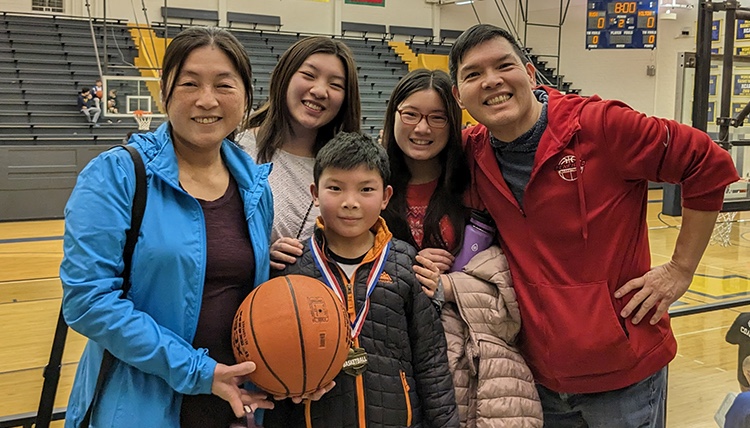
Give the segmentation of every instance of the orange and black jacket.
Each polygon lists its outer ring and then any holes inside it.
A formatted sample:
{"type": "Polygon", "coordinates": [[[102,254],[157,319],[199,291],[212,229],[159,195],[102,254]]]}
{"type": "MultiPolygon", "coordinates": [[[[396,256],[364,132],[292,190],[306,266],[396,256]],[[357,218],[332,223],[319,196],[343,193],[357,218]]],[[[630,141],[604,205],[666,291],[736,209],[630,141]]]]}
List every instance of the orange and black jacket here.
{"type": "MultiPolygon", "coordinates": [[[[447,359],[445,335],[437,311],[423,292],[413,272],[415,249],[407,243],[393,238],[381,218],[372,229],[375,234],[375,243],[355,272],[351,282],[357,311],[364,303],[367,276],[373,263],[389,241],[391,246],[383,273],[370,298],[371,306],[357,342],[368,354],[368,367],[362,375],[353,377],[342,372],[335,378],[336,386],[318,401],[296,405],[289,400],[276,403],[275,409],[265,413],[264,428],[355,428],[404,427],[447,428],[459,426],[455,396],[447,359]]],[[[304,254],[295,262],[277,275],[301,274],[323,280],[313,259],[308,239],[305,243],[304,254]]],[[[336,263],[326,256],[326,261],[343,286],[347,280],[336,263]]],[[[313,236],[327,255],[321,219],[313,236]]]]}

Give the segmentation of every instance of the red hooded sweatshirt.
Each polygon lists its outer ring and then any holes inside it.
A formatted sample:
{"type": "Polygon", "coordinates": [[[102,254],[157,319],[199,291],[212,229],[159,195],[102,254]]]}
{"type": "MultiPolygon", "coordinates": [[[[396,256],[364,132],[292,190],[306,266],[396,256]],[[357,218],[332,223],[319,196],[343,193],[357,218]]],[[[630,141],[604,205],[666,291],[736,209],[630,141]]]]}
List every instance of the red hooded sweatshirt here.
{"type": "Polygon", "coordinates": [[[634,293],[615,299],[614,292],[628,281],[644,275],[651,267],[646,218],[648,181],[682,184],[683,206],[694,210],[717,211],[721,208],[725,186],[739,178],[730,155],[702,132],[674,121],[646,116],[619,102],[563,94],[551,88],[542,88],[549,94],[548,125],[540,141],[521,208],[503,179],[489,139],[489,130],[481,125],[466,129],[463,136],[472,174],[472,201],[478,207],[486,207],[497,223],[502,245],[509,261],[522,316],[521,349],[538,382],[555,391],[567,393],[585,393],[609,391],[629,386],[653,374],[670,362],[676,353],[676,343],[666,313],[656,325],[650,325],[647,318],[637,325],[618,315],[634,293]]]}

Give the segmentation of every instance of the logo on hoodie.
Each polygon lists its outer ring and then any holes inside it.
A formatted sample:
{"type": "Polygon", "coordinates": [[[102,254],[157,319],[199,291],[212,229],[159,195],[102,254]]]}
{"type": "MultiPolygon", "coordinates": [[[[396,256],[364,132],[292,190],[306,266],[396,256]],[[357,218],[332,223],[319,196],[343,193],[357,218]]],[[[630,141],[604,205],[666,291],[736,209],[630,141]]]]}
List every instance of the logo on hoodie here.
{"type": "Polygon", "coordinates": [[[578,173],[576,164],[577,158],[573,155],[566,155],[560,160],[555,168],[561,178],[566,181],[572,182],[578,180],[578,173]]]}

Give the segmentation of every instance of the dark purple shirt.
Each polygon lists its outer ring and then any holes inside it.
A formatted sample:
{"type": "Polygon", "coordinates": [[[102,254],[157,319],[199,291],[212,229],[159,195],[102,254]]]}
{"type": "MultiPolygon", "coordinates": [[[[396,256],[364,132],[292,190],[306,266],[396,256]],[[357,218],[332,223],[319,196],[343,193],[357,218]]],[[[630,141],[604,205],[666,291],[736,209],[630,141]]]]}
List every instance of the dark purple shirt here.
{"type": "MultiPolygon", "coordinates": [[[[255,271],[254,254],[245,217],[243,202],[239,194],[237,184],[230,175],[230,183],[224,195],[215,201],[199,200],[204,212],[206,231],[206,270],[200,314],[193,344],[195,348],[207,348],[210,356],[218,362],[228,365],[235,364],[231,343],[231,327],[236,310],[253,287],[255,271]]],[[[184,395],[181,410],[181,427],[207,428],[211,427],[226,428],[235,418],[230,406],[225,400],[213,395],[184,395]]]]}

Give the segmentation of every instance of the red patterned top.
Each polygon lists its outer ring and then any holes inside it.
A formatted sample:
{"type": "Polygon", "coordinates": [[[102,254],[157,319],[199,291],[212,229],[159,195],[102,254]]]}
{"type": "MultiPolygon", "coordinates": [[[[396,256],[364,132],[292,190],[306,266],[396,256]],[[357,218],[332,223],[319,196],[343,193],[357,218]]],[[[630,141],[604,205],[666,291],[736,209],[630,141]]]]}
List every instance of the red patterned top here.
{"type": "MultiPolygon", "coordinates": [[[[407,185],[406,193],[407,205],[407,213],[406,220],[408,224],[415,242],[421,250],[424,233],[424,220],[428,204],[432,195],[437,187],[438,179],[422,184],[411,184],[407,185]]],[[[443,239],[446,243],[448,249],[453,249],[456,245],[456,235],[447,215],[441,219],[441,234],[443,239]]]]}

